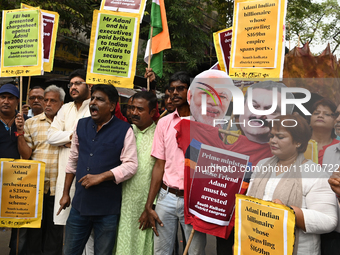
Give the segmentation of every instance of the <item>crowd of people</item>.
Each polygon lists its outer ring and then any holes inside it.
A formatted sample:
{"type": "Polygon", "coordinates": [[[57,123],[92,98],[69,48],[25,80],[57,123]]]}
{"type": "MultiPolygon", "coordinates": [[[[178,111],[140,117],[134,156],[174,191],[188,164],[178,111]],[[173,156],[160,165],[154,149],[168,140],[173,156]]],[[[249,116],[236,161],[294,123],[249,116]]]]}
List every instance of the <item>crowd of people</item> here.
{"type": "MultiPolygon", "coordinates": [[[[224,132],[226,125],[216,124],[216,120],[224,120],[232,101],[231,87],[233,82],[227,74],[221,71],[209,70],[197,75],[191,83],[187,72],[178,72],[172,75],[165,90],[164,103],[168,114],[160,118],[157,99],[152,91],[137,92],[128,100],[126,116],[121,113],[118,101],[119,96],[116,87],[102,84],[94,85],[86,84],[86,70],[76,70],[70,74],[68,87],[72,102],[64,104],[65,91],[53,84],[46,88],[34,87],[29,91],[28,105],[24,105],[22,114],[16,110],[19,104],[19,90],[12,83],[0,86],[0,158],[31,159],[45,162],[45,176],[42,225],[40,229],[28,228],[12,229],[10,244],[10,255],[62,255],[93,255],[127,255],[178,254],[178,243],[177,234],[179,224],[187,241],[193,228],[190,221],[185,221],[184,173],[187,151],[193,138],[208,145],[249,156],[249,165],[258,166],[260,172],[245,174],[240,193],[292,207],[296,216],[296,234],[294,254],[336,254],[340,251],[339,218],[340,175],[337,171],[340,165],[340,107],[326,97],[314,103],[311,117],[305,118],[294,112],[293,104],[286,107],[287,115],[280,116],[281,89],[286,85],[270,81],[259,82],[252,85],[252,107],[247,104],[248,93],[245,94],[244,115],[235,116],[238,132],[224,132]],[[270,109],[273,101],[273,88],[277,89],[277,109],[269,115],[254,114],[251,108],[261,111],[270,109]],[[312,175],[306,171],[261,171],[265,167],[284,169],[308,169],[320,167],[324,170],[312,175]],[[219,102],[209,95],[215,92],[219,102]],[[291,121],[298,124],[293,127],[288,127],[291,121]],[[287,122],[286,126],[281,125],[282,121],[287,122]],[[274,118],[280,121],[269,122],[274,118]]],[[[225,238],[216,237],[217,254],[233,254],[234,234],[234,217],[225,229],[225,238]]],[[[189,248],[188,254],[205,254],[206,234],[196,230],[189,248]]],[[[154,79],[153,70],[147,69],[145,76],[154,79]]],[[[288,93],[285,98],[294,98],[294,94],[288,93]]]]}

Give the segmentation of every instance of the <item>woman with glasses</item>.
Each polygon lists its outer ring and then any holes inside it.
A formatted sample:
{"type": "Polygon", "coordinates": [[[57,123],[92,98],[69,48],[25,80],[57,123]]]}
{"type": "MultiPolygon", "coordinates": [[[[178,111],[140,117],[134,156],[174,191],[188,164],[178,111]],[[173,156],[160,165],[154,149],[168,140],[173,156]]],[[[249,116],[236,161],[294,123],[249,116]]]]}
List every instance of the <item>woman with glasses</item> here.
{"type": "Polygon", "coordinates": [[[326,98],[323,98],[315,103],[312,110],[312,114],[310,118],[310,126],[312,129],[312,135],[311,139],[315,140],[317,142],[318,156],[318,162],[321,166],[323,162],[323,156],[326,149],[327,148],[332,145],[340,142],[339,140],[336,140],[336,136],[334,128],[335,113],[337,108],[335,104],[330,100],[326,98]]]}

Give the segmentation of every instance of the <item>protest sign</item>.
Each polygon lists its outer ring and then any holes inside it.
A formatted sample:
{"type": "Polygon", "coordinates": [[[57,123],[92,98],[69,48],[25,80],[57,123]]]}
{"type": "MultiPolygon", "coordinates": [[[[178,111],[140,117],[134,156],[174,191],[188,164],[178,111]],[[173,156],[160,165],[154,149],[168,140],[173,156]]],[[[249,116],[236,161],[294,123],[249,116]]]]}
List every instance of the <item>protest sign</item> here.
{"type": "Polygon", "coordinates": [[[36,8],[34,9],[3,10],[1,50],[1,77],[22,76],[43,75],[43,55],[42,32],[41,11],[36,8]]]}
{"type": "Polygon", "coordinates": [[[132,13],[137,13],[140,15],[140,19],[142,20],[146,4],[146,0],[102,0],[100,10],[107,10],[112,11],[132,13]]]}
{"type": "Polygon", "coordinates": [[[234,209],[235,201],[235,194],[239,193],[245,172],[249,157],[241,154],[202,144],[201,146],[198,159],[192,179],[189,198],[189,212],[203,220],[208,222],[222,226],[226,226],[228,225],[234,209]]]}
{"type": "MultiPolygon", "coordinates": [[[[43,27],[43,62],[44,60],[43,67],[45,72],[51,72],[53,69],[54,56],[56,43],[57,34],[59,18],[59,14],[55,12],[43,10],[41,10],[42,15],[43,27]]],[[[34,7],[21,3],[21,8],[23,9],[27,9],[34,8],[34,7]]]]}
{"type": "Polygon", "coordinates": [[[122,13],[105,11],[99,11],[95,10],[93,17],[90,48],[86,82],[93,84],[100,84],[98,83],[110,84],[119,87],[133,88],[133,81],[135,73],[138,47],[139,29],[139,14],[122,13]]]}
{"type": "Polygon", "coordinates": [[[19,228],[23,227],[30,228],[39,228],[41,224],[42,208],[44,189],[45,162],[29,160],[13,160],[4,158],[0,160],[1,164],[0,193],[0,227],[4,227],[19,228]]]}
{"type": "Polygon", "coordinates": [[[229,68],[230,59],[230,55],[232,36],[232,28],[228,28],[214,33],[213,35],[214,43],[220,70],[227,72],[228,72],[229,68]]]}
{"type": "Polygon", "coordinates": [[[285,30],[286,0],[235,0],[234,13],[232,41],[231,57],[229,74],[231,78],[250,79],[261,79],[268,78],[281,81],[283,72],[284,52],[285,30]]]}
{"type": "Polygon", "coordinates": [[[235,237],[234,254],[242,255],[261,254],[273,254],[277,255],[284,254],[292,254],[293,252],[294,241],[295,215],[293,210],[286,206],[242,195],[236,194],[236,208],[235,213],[236,217],[235,222],[235,237]]]}

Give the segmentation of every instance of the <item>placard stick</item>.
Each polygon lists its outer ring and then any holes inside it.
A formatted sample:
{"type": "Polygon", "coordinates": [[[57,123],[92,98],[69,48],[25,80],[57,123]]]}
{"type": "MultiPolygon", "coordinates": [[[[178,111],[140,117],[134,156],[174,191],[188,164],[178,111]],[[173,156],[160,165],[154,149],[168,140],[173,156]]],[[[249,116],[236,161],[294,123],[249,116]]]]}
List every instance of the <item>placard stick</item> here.
{"type": "Polygon", "coordinates": [[[16,250],[16,255],[18,255],[19,245],[19,232],[20,228],[17,228],[17,235],[16,250]]]}
{"type": "MultiPolygon", "coordinates": [[[[234,118],[234,114],[232,113],[229,121],[228,124],[226,131],[230,132],[229,131],[231,127],[231,123],[233,118],[234,118]]],[[[244,84],[244,81],[241,82],[241,86],[240,88],[243,93],[244,84]]],[[[226,134],[223,138],[223,143],[225,143],[227,138],[227,136],[226,134]]]]}
{"type": "Polygon", "coordinates": [[[183,255],[187,255],[188,251],[194,235],[195,231],[196,230],[192,229],[191,233],[187,242],[183,255]]]}
{"type": "Polygon", "coordinates": [[[165,116],[168,112],[166,109],[160,116],[159,119],[165,116]]]}
{"type": "Polygon", "coordinates": [[[26,103],[27,105],[28,103],[29,96],[30,86],[31,80],[31,76],[29,76],[28,84],[27,88],[26,103]]]}
{"type": "Polygon", "coordinates": [[[23,82],[23,78],[24,77],[20,76],[20,85],[19,89],[20,93],[19,106],[19,112],[22,113],[22,100],[23,96],[22,95],[23,82]]]}
{"type": "MultiPolygon", "coordinates": [[[[151,60],[151,56],[152,44],[153,30],[153,26],[151,26],[150,37],[149,53],[148,64],[148,68],[150,68],[151,60]]],[[[148,76],[147,81],[147,91],[150,91],[150,79],[148,76]]]]}
{"type": "Polygon", "coordinates": [[[236,133],[231,133],[233,132],[229,131],[223,129],[219,129],[220,134],[221,133],[225,133],[225,134],[237,137],[241,136],[240,135],[236,133]]]}

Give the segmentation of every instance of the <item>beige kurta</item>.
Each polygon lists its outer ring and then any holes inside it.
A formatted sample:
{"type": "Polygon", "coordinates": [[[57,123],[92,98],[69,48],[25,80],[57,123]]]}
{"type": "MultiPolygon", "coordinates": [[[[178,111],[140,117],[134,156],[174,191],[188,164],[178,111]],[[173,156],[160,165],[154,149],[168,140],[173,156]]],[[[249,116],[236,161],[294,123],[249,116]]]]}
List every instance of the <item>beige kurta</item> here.
{"type": "MultiPolygon", "coordinates": [[[[48,142],[53,145],[57,146],[61,146],[70,142],[70,137],[74,130],[74,128],[80,118],[86,117],[90,117],[89,105],[90,99],[86,99],[81,106],[78,111],[74,102],[72,102],[63,105],[54,119],[48,132],[48,142]]],[[[56,186],[55,198],[54,213],[53,215],[54,219],[54,223],[57,225],[66,225],[66,221],[68,217],[70,210],[71,206],[64,210],[56,217],[56,214],[60,207],[59,202],[62,196],[65,178],[65,170],[69,155],[71,149],[63,147],[59,147],[58,170],[58,174],[56,186]]],[[[73,198],[75,187],[74,182],[70,191],[71,200],[73,198]]]]}

